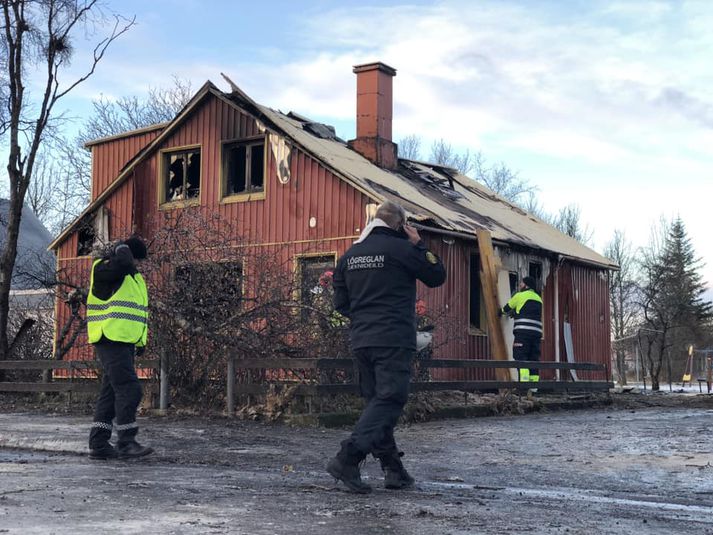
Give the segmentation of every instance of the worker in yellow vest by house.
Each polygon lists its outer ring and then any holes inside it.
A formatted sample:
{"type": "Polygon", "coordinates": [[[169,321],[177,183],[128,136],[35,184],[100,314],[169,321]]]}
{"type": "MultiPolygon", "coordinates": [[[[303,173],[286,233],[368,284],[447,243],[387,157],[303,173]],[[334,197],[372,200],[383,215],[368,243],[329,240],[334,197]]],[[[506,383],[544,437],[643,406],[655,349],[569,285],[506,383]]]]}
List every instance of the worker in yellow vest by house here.
{"type": "Polygon", "coordinates": [[[139,237],[130,237],[93,262],[87,304],[88,341],[94,345],[96,356],[103,369],[102,385],[97,401],[89,439],[90,459],[132,458],[141,457],[152,453],[153,449],[140,445],[136,440],[137,433],[136,412],[142,397],[142,389],[134,367],[134,354],[142,353],[147,341],[148,295],[145,281],[137,269],[134,261],[145,259],[147,255],[146,245],[139,237]],[[118,438],[116,448],[110,444],[112,429],[116,429],[118,438]]]}
{"type": "MultiPolygon", "coordinates": [[[[520,361],[539,362],[541,350],[541,341],[543,333],[542,316],[542,300],[536,289],[537,287],[536,281],[533,277],[527,276],[521,281],[519,289],[499,312],[499,316],[508,315],[514,318],[513,332],[514,336],[513,349],[513,360],[520,361]]],[[[520,381],[528,381],[535,382],[539,381],[539,370],[533,368],[527,369],[519,369],[520,381]]]]}

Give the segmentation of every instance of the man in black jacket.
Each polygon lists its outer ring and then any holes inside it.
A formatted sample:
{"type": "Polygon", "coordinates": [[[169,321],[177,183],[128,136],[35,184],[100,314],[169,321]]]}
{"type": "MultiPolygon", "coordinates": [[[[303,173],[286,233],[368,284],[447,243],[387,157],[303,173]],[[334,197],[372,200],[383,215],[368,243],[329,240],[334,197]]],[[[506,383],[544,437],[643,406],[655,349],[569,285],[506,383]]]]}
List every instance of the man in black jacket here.
{"type": "Polygon", "coordinates": [[[387,488],[401,488],[412,485],[415,481],[404,468],[394,438],[393,431],[407,400],[412,358],[416,347],[416,321],[415,317],[416,281],[420,280],[430,288],[444,284],[446,276],[445,268],[438,257],[426,249],[416,229],[406,224],[406,214],[402,207],[392,202],[386,202],[377,209],[374,221],[368,225],[359,240],[340,258],[334,274],[335,309],[351,320],[350,329],[351,348],[358,364],[360,392],[368,402],[350,437],[342,442],[340,451],[328,464],[327,471],[353,491],[363,493],[371,491],[371,487],[361,480],[359,464],[369,453],[380,459],[387,488]]]}
{"type": "Polygon", "coordinates": [[[125,459],[140,457],[153,453],[153,449],[139,444],[136,440],[137,433],[136,412],[142,397],[142,389],[134,367],[135,352],[142,352],[146,343],[148,308],[148,298],[145,282],[135,266],[135,261],[147,258],[147,248],[139,237],[131,237],[116,246],[108,255],[94,261],[87,304],[88,340],[94,345],[96,356],[103,369],[101,390],[96,403],[94,418],[89,437],[90,458],[104,460],[118,457],[125,459]],[[116,448],[109,443],[113,429],[117,429],[118,439],[116,448]]]}

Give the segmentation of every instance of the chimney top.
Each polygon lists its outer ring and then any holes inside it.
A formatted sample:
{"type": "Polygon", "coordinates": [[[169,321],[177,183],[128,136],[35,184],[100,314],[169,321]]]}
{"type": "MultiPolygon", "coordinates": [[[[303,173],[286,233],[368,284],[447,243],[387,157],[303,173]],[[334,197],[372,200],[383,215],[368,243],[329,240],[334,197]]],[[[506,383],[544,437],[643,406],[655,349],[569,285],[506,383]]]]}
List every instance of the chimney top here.
{"type": "Polygon", "coordinates": [[[392,141],[392,91],[393,77],[397,74],[395,69],[381,62],[374,62],[355,66],[353,70],[357,78],[357,138],[348,142],[351,148],[379,166],[388,169],[394,169],[398,166],[397,147],[392,141]]]}
{"type": "Polygon", "coordinates": [[[392,76],[396,76],[396,69],[393,68],[381,62],[373,62],[354,66],[352,71],[356,74],[360,73],[374,70],[378,70],[392,76]]]}

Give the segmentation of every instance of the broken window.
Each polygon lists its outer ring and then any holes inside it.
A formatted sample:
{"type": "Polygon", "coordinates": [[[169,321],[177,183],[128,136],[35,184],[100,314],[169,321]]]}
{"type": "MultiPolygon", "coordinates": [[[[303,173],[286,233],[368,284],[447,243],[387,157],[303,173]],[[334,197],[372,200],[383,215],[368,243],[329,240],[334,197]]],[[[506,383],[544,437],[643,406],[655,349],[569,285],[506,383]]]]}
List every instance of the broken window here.
{"type": "Polygon", "coordinates": [[[480,264],[479,255],[475,254],[470,254],[469,277],[469,323],[471,328],[481,329],[482,325],[481,316],[481,302],[482,292],[480,274],[480,264]]]}
{"type": "Polygon", "coordinates": [[[300,304],[304,306],[302,310],[303,319],[309,316],[309,308],[318,308],[320,305],[331,306],[332,301],[331,284],[331,277],[324,277],[325,272],[329,271],[333,271],[335,264],[335,254],[322,255],[299,257],[297,267],[299,298],[300,304]]]}
{"type": "Polygon", "coordinates": [[[250,140],[224,143],[223,150],[224,196],[256,193],[264,191],[265,173],[265,143],[264,138],[250,140]]]}
{"type": "Polygon", "coordinates": [[[108,243],[110,234],[109,227],[109,210],[104,207],[101,207],[83,220],[78,229],[78,237],[77,256],[87,256],[91,255],[92,251],[97,244],[104,244],[108,243]]]}
{"type": "Polygon", "coordinates": [[[509,282],[510,294],[512,295],[518,291],[519,285],[519,280],[518,273],[516,272],[509,272],[509,282]]]}
{"type": "Polygon", "coordinates": [[[84,221],[80,226],[78,232],[78,243],[77,256],[90,256],[96,240],[96,232],[94,226],[91,221],[84,221]]]}
{"type": "Polygon", "coordinates": [[[209,321],[219,318],[225,319],[241,307],[243,274],[242,264],[238,262],[205,262],[181,265],[175,269],[174,283],[176,292],[180,297],[182,315],[190,321],[198,319],[209,321]]]}
{"type": "Polygon", "coordinates": [[[534,289],[537,291],[541,291],[542,285],[542,272],[543,270],[541,262],[529,262],[528,275],[536,280],[538,288],[534,289]]]}
{"type": "Polygon", "coordinates": [[[163,175],[165,195],[164,202],[169,202],[192,199],[198,199],[200,191],[201,167],[201,153],[199,148],[185,150],[168,152],[163,153],[163,175]]]}

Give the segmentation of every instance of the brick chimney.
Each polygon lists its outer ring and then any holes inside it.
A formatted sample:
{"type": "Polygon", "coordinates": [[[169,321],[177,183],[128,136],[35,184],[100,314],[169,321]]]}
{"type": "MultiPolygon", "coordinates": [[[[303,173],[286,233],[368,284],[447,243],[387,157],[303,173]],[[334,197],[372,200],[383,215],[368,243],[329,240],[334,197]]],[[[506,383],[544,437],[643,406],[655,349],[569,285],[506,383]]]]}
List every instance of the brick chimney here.
{"type": "Polygon", "coordinates": [[[392,95],[393,77],[397,74],[395,69],[381,62],[360,65],[354,66],[353,71],[357,76],[357,138],[348,142],[350,147],[377,165],[387,169],[395,169],[397,165],[397,145],[392,142],[392,95]]]}

